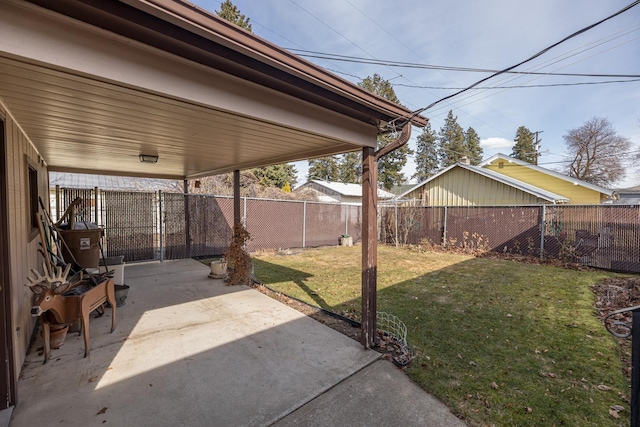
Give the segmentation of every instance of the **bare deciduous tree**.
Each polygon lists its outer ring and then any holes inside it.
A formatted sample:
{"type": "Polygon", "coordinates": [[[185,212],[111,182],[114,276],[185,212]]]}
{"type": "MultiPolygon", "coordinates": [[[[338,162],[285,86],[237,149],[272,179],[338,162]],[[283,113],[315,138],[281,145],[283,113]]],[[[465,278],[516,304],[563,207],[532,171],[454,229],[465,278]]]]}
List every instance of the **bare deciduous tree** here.
{"type": "Polygon", "coordinates": [[[624,158],[623,154],[629,151],[632,143],[628,138],[618,135],[607,118],[593,117],[579,127],[568,131],[563,137],[573,158],[566,170],[567,174],[578,179],[594,184],[606,187],[623,179],[625,175],[625,169],[623,164],[624,158]]]}

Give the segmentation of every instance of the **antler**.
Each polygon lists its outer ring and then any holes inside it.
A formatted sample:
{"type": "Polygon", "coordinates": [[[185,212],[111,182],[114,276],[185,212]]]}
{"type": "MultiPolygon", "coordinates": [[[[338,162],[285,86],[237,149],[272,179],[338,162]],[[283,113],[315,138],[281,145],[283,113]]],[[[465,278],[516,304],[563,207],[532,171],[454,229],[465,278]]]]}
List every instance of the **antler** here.
{"type": "Polygon", "coordinates": [[[31,288],[37,285],[41,285],[42,283],[47,282],[50,287],[54,287],[54,284],[59,283],[55,287],[59,286],[67,281],[67,277],[70,271],[71,264],[67,264],[66,269],[65,267],[64,271],[62,267],[55,267],[53,272],[49,275],[47,271],[46,264],[43,262],[42,266],[45,273],[41,275],[36,269],[30,269],[35,278],[27,277],[29,283],[25,285],[31,288]]]}

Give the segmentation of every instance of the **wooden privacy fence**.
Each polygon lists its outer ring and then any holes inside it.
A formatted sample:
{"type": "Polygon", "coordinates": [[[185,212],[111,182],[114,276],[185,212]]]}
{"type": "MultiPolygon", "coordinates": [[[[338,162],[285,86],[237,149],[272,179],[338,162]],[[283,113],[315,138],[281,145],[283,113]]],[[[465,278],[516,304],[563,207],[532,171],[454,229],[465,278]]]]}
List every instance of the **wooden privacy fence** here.
{"type": "MultiPolygon", "coordinates": [[[[640,205],[556,205],[473,207],[418,207],[389,203],[379,207],[379,240],[391,244],[416,244],[426,241],[432,244],[571,260],[594,267],[640,273],[640,205]]],[[[213,256],[222,255],[230,244],[233,218],[233,198],[227,197],[157,192],[124,192],[98,190],[59,189],[51,200],[55,218],[77,196],[83,197],[81,212],[84,219],[105,226],[105,248],[107,256],[124,255],[127,262],[213,256]]],[[[341,234],[350,234],[357,243],[361,238],[361,206],[295,201],[241,198],[241,216],[252,237],[248,245],[249,250],[309,247],[336,245],[341,234]]]]}

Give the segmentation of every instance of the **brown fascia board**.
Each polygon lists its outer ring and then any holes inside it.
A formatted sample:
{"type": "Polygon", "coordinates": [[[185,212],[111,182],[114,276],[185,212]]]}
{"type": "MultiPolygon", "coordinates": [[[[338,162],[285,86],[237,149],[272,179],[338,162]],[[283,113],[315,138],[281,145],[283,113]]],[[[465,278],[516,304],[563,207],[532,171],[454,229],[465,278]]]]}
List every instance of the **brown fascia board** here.
{"type": "MultiPolygon", "coordinates": [[[[411,112],[405,108],[373,94],[273,44],[190,3],[180,0],[56,0],[28,0],[35,4],[170,53],[311,102],[363,121],[378,125],[392,120],[411,116],[411,112]]],[[[426,125],[427,119],[421,116],[411,117],[412,124],[421,127],[426,125]]]]}

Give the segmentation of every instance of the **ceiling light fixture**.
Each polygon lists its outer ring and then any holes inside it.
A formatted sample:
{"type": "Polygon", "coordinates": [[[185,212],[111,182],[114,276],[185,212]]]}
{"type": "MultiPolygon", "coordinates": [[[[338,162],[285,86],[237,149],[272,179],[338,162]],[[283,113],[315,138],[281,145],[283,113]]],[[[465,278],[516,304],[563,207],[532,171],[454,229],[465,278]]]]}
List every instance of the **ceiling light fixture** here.
{"type": "Polygon", "coordinates": [[[157,156],[159,155],[144,154],[140,154],[139,156],[140,162],[153,164],[157,163],[159,157],[157,156]]]}

